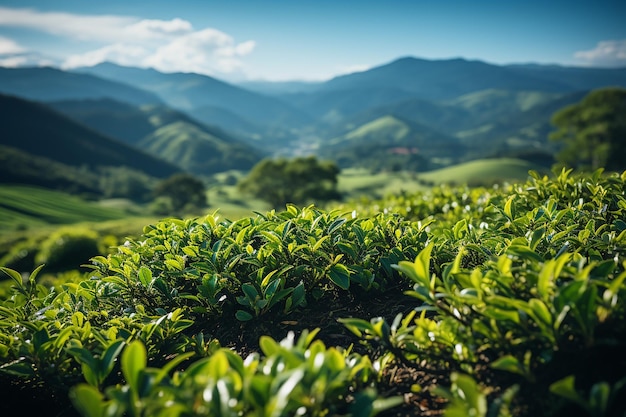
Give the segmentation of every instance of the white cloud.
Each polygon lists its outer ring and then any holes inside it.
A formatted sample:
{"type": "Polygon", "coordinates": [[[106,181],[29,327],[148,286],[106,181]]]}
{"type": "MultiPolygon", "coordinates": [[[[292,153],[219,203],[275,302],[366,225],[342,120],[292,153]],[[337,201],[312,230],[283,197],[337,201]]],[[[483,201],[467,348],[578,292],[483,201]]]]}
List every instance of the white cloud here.
{"type": "Polygon", "coordinates": [[[214,74],[218,72],[230,73],[242,68],[243,64],[240,58],[252,52],[255,46],[254,41],[248,41],[237,45],[231,36],[215,29],[208,28],[203,30],[191,33],[177,38],[165,45],[160,47],[152,54],[144,60],[142,64],[167,72],[195,72],[205,74],[214,74]]]}
{"type": "Polygon", "coordinates": [[[626,39],[622,40],[609,40],[599,42],[594,49],[583,51],[579,51],[574,54],[574,57],[592,66],[618,67],[622,66],[626,66],[626,39]]]}
{"type": "Polygon", "coordinates": [[[142,39],[165,38],[179,35],[191,32],[193,28],[190,22],[178,18],[169,21],[155,20],[142,20],[127,27],[125,30],[129,35],[137,36],[142,39]]]}
{"type": "Polygon", "coordinates": [[[26,50],[11,39],[4,37],[0,36],[0,55],[9,54],[15,54],[20,53],[26,50]]]}
{"type": "Polygon", "coordinates": [[[55,12],[42,12],[32,9],[19,9],[0,7],[0,26],[20,27],[81,41],[100,42],[100,47],[64,58],[62,68],[73,68],[83,66],[92,66],[105,61],[109,61],[128,66],[150,67],[167,72],[195,72],[204,74],[229,73],[242,70],[244,65],[241,58],[251,53],[257,44],[251,40],[238,43],[230,35],[213,28],[194,30],[190,22],[179,18],[168,20],[159,20],[141,19],[125,16],[103,15],[83,15],[55,12]]]}
{"type": "Polygon", "coordinates": [[[80,15],[58,12],[41,12],[31,9],[19,9],[0,7],[0,26],[18,27],[31,29],[55,35],[68,37],[81,40],[111,41],[118,40],[125,35],[123,29],[133,24],[137,19],[129,17],[103,15],[99,16],[89,15],[80,15]]]}
{"type": "Polygon", "coordinates": [[[249,41],[243,42],[239,44],[235,47],[235,51],[237,55],[242,56],[248,55],[249,54],[253,51],[256,46],[256,42],[251,40],[249,41]]]}
{"type": "Polygon", "coordinates": [[[24,67],[32,67],[55,66],[56,62],[49,58],[43,56],[37,53],[30,53],[26,53],[10,54],[0,55],[0,67],[7,67],[11,68],[24,67]]]}
{"type": "Polygon", "coordinates": [[[29,66],[54,66],[55,62],[51,59],[36,52],[30,51],[11,39],[6,37],[0,36],[0,67],[12,67],[10,68],[29,66]]]}

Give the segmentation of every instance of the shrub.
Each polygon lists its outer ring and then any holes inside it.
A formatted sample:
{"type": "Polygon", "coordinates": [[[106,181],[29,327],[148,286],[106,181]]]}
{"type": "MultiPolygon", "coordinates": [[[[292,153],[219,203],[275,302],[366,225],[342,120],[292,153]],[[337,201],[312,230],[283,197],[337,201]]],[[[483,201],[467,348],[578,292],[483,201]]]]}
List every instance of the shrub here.
{"type": "Polygon", "coordinates": [[[218,219],[215,215],[186,219],[168,219],[146,227],[142,237],[119,246],[115,253],[91,258],[94,271],[84,280],[69,275],[54,289],[39,283],[36,269],[25,283],[19,272],[2,268],[13,283],[0,307],[0,381],[13,388],[3,401],[20,404],[11,393],[48,391],[65,400],[70,389],[77,408],[84,416],[153,415],[372,415],[385,406],[397,406],[392,415],[414,415],[425,410],[437,413],[447,406],[446,415],[505,416],[623,415],[626,380],[626,173],[579,175],[564,170],[553,179],[532,173],[528,182],[487,189],[439,188],[430,193],[405,194],[377,201],[376,205],[330,210],[296,206],[234,221],[218,219]],[[303,323],[317,311],[320,341],[315,341],[303,323]],[[274,332],[243,347],[235,343],[258,330],[274,332]],[[410,307],[396,316],[394,303],[410,307]],[[277,330],[301,332],[281,338],[277,330]],[[361,300],[356,309],[346,310],[346,304],[361,300]]]}
{"type": "Polygon", "coordinates": [[[37,264],[45,264],[47,272],[59,271],[63,271],[71,269],[77,269],[83,264],[88,263],[89,259],[102,253],[99,243],[99,237],[97,233],[85,228],[70,227],[68,228],[61,228],[55,231],[41,243],[40,250],[36,256],[35,260],[37,264]]]}

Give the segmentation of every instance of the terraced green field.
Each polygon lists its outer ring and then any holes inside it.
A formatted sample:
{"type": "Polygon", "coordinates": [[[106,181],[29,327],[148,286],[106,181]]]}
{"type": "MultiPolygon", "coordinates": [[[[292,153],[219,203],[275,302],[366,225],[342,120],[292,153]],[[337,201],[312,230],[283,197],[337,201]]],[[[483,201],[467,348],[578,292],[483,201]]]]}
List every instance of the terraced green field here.
{"type": "Polygon", "coordinates": [[[0,230],[9,230],[49,224],[68,224],[87,221],[104,221],[124,218],[128,215],[123,211],[118,209],[103,207],[96,203],[83,200],[76,196],[35,187],[25,186],[4,185],[0,187],[0,230]]]}

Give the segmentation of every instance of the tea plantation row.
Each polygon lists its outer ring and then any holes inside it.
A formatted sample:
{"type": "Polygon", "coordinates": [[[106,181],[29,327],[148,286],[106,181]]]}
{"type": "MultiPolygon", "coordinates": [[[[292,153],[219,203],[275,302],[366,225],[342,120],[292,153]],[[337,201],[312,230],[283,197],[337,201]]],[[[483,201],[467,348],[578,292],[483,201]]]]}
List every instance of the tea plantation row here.
{"type": "Polygon", "coordinates": [[[58,280],[55,286],[38,284],[37,269],[25,281],[19,272],[2,268],[14,284],[0,306],[0,380],[4,392],[1,407],[48,407],[50,415],[115,416],[372,416],[445,415],[449,416],[624,415],[626,388],[626,284],[626,173],[576,175],[566,170],[551,178],[533,173],[526,183],[485,188],[440,187],[426,193],[405,194],[374,201],[364,200],[331,209],[292,206],[235,221],[221,220],[215,215],[189,219],[168,219],[145,227],[142,238],[128,240],[113,254],[91,258],[91,271],[79,280],[58,280]]]}

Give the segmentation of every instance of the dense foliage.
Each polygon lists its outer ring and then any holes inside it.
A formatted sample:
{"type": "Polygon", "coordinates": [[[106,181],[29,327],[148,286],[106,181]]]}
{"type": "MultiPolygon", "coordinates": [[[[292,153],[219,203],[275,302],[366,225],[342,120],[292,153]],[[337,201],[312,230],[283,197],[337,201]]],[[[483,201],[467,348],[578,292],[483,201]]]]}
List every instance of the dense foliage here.
{"type": "Polygon", "coordinates": [[[0,309],[0,378],[8,395],[2,403],[39,406],[45,399],[67,416],[77,411],[84,416],[158,416],[431,415],[445,408],[446,416],[621,415],[625,412],[626,364],[623,353],[626,343],[626,174],[575,175],[564,170],[553,179],[533,173],[527,183],[481,188],[436,188],[432,191],[348,204],[331,210],[294,206],[235,221],[221,220],[215,215],[181,220],[169,219],[145,227],[143,237],[121,244],[113,254],[91,258],[92,273],[48,285],[38,282],[38,269],[24,279],[19,272],[2,268],[13,284],[0,309]],[[28,395],[37,395],[38,402],[19,402],[28,395]]]}
{"type": "Polygon", "coordinates": [[[567,166],[585,170],[595,170],[601,167],[612,170],[624,170],[626,166],[623,157],[626,153],[626,89],[622,88],[612,87],[592,91],[578,103],[570,105],[553,114],[552,123],[559,129],[551,134],[551,139],[564,142],[565,146],[558,156],[559,162],[567,166]]]}
{"type": "Polygon", "coordinates": [[[300,205],[307,204],[312,201],[323,202],[339,199],[340,195],[337,190],[337,178],[339,170],[335,163],[328,161],[321,161],[313,156],[288,159],[283,158],[275,159],[265,159],[254,166],[250,172],[241,182],[239,186],[242,191],[266,201],[274,208],[284,207],[288,203],[300,205]]]}
{"type": "Polygon", "coordinates": [[[179,173],[157,183],[154,189],[154,194],[157,198],[162,197],[167,199],[167,201],[165,213],[180,213],[185,209],[192,209],[204,208],[207,203],[205,184],[199,179],[189,174],[183,173],[179,173]]]}

